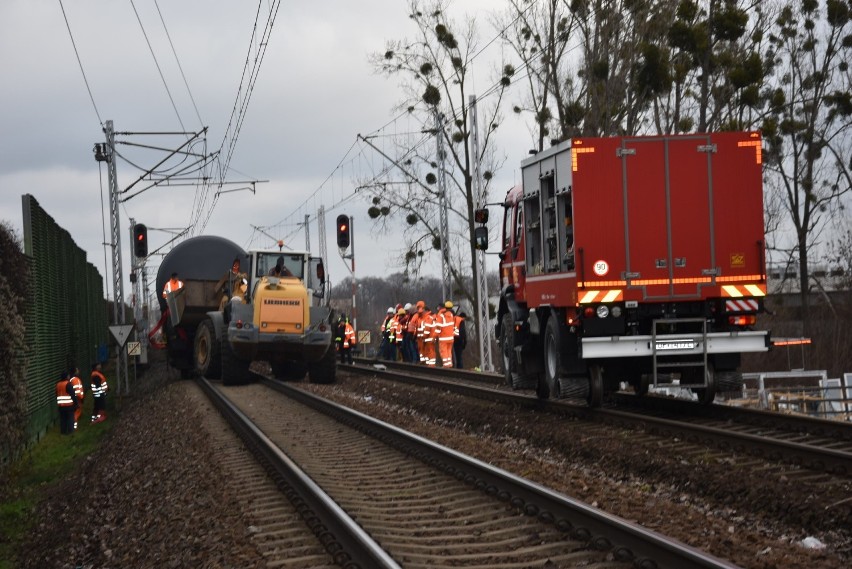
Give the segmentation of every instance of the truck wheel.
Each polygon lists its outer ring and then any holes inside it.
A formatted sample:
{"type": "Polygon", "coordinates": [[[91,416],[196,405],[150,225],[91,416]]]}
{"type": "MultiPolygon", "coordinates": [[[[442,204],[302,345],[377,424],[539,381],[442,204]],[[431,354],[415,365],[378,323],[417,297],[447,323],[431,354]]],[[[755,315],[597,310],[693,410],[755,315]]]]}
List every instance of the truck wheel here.
{"type": "Polygon", "coordinates": [[[555,315],[548,319],[544,337],[544,375],[539,382],[539,389],[536,391],[540,398],[546,398],[551,395],[556,398],[559,398],[561,394],[560,378],[561,361],[559,327],[555,315]]]}
{"type": "Polygon", "coordinates": [[[511,313],[507,312],[502,316],[501,325],[502,336],[500,345],[503,357],[504,376],[508,386],[513,387],[513,374],[512,370],[515,368],[514,339],[514,322],[511,313]]]}
{"type": "Polygon", "coordinates": [[[249,367],[251,362],[239,359],[234,353],[228,340],[226,335],[222,335],[221,344],[222,383],[226,386],[237,385],[244,385],[250,382],[250,377],[249,367]]]}
{"type": "Polygon", "coordinates": [[[281,362],[275,362],[271,363],[271,369],[273,376],[277,379],[284,381],[300,381],[305,377],[308,371],[307,365],[303,362],[299,361],[283,361],[281,362]]]}
{"type": "Polygon", "coordinates": [[[589,365],[589,389],[587,397],[587,403],[590,408],[596,408],[601,406],[603,401],[603,373],[602,368],[599,364],[589,365]]]}
{"type": "Polygon", "coordinates": [[[717,389],[715,373],[713,366],[708,363],[705,373],[705,383],[706,387],[702,389],[695,389],[693,390],[697,396],[700,404],[704,405],[708,405],[712,404],[715,398],[717,389]]]}
{"type": "Polygon", "coordinates": [[[335,349],[330,345],[321,359],[319,361],[308,363],[309,377],[311,383],[324,384],[329,384],[334,383],[336,376],[336,369],[337,361],[335,349]]]}
{"type": "Polygon", "coordinates": [[[539,374],[523,374],[518,365],[515,352],[516,340],[514,329],[514,322],[511,313],[507,313],[502,317],[501,324],[502,336],[500,344],[503,355],[504,376],[507,384],[514,390],[529,389],[537,389],[540,382],[539,378],[539,374]]]}
{"type": "Polygon", "coordinates": [[[215,329],[212,320],[208,319],[201,322],[196,331],[194,345],[194,352],[195,368],[200,376],[210,379],[217,379],[221,378],[222,366],[220,344],[215,335],[215,329]]]}

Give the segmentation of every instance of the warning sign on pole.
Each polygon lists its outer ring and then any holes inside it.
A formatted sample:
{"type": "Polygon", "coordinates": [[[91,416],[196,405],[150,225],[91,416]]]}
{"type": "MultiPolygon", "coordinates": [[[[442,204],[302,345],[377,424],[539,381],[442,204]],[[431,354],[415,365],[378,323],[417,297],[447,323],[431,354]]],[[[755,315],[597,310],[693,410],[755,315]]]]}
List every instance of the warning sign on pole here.
{"type": "Polygon", "coordinates": [[[129,356],[141,356],[141,342],[133,341],[127,343],[127,351],[129,356]]]}
{"type": "Polygon", "coordinates": [[[120,346],[124,346],[129,338],[130,334],[133,329],[133,325],[117,325],[113,326],[109,326],[109,330],[113,335],[120,346]]]}

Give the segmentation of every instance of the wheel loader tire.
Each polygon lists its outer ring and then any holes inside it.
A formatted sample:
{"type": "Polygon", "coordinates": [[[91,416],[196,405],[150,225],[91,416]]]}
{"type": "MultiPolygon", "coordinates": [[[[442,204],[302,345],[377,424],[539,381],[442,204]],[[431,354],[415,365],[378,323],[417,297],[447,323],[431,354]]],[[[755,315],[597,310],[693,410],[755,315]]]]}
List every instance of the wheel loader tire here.
{"type": "Polygon", "coordinates": [[[212,320],[208,319],[201,322],[196,331],[194,343],[193,355],[195,363],[195,369],[199,375],[208,379],[220,379],[222,371],[221,346],[215,335],[215,328],[212,320]]]}
{"type": "Polygon", "coordinates": [[[308,363],[309,377],[311,383],[322,384],[330,384],[335,382],[336,378],[336,370],[337,362],[336,353],[333,346],[330,345],[321,359],[319,361],[308,363]]]}

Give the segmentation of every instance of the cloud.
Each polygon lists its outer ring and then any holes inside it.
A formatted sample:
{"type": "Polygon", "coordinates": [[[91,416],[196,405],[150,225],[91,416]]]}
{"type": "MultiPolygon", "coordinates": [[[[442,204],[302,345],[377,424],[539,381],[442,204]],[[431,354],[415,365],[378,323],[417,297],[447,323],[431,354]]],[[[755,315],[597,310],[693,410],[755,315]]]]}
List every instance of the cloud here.
{"type": "MultiPolygon", "coordinates": [[[[375,153],[366,153],[335,171],[358,133],[367,134],[389,122],[402,95],[395,80],[373,74],[367,54],[382,51],[387,40],[414,36],[405,3],[398,0],[333,1],[325,2],[282,2],[230,164],[229,180],[252,178],[267,180],[254,191],[220,193],[204,232],[229,238],[242,246],[268,246],[273,241],[253,228],[274,226],[275,237],[288,237],[302,247],[305,233],[297,226],[322,205],[329,208],[352,194],[354,179],[382,161],[375,153]]],[[[11,0],[0,3],[0,74],[4,77],[0,95],[0,218],[21,231],[21,194],[32,193],[47,212],[68,231],[108,280],[103,261],[104,224],[109,240],[109,204],[101,202],[101,183],[107,184],[105,165],[95,162],[92,147],[105,139],[83,79],[59,3],[50,0],[11,0]]],[[[116,130],[138,132],[195,130],[208,125],[207,151],[217,151],[223,140],[246,60],[260,53],[256,44],[249,53],[249,39],[258,4],[222,1],[158,2],[202,121],[198,119],[153,1],[135,2],[161,69],[156,66],[131,4],[105,1],[67,2],[63,3],[101,120],[113,120],[116,130]]],[[[342,278],[349,274],[334,247],[333,220],[339,212],[355,216],[358,271],[367,276],[397,271],[404,221],[385,234],[376,230],[365,215],[367,203],[349,201],[326,214],[330,274],[342,278]]],[[[186,227],[199,197],[194,187],[152,188],[121,205],[122,239],[129,239],[129,217],[155,228],[150,235],[152,250],[172,238],[169,229],[186,227]]],[[[527,143],[518,151],[506,145],[497,151],[510,157],[493,194],[499,199],[510,185],[527,143]]],[[[493,35],[484,11],[494,6],[487,0],[455,0],[456,11],[477,14],[483,39],[493,35]]],[[[150,167],[163,157],[160,152],[119,145],[119,151],[139,166],[150,167]]],[[[138,134],[118,137],[136,143],[173,147],[182,139],[138,134]]],[[[118,161],[119,188],[124,189],[141,174],[133,165],[118,161]]],[[[483,57],[478,87],[487,88],[492,67],[483,57]]],[[[316,250],[318,238],[315,219],[311,239],[316,250]]]]}

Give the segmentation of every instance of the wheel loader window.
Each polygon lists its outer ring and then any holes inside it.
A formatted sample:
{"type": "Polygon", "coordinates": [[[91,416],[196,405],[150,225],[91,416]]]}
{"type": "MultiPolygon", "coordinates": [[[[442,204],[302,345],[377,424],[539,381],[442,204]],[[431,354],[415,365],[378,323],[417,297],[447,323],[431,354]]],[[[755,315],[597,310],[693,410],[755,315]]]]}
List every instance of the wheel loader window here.
{"type": "Polygon", "coordinates": [[[302,255],[292,255],[284,253],[265,253],[259,255],[255,277],[270,276],[287,277],[292,276],[300,279],[304,279],[303,268],[303,259],[302,255]]]}

